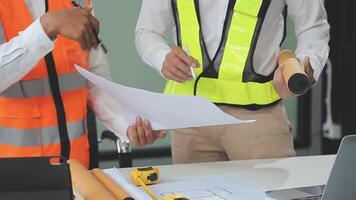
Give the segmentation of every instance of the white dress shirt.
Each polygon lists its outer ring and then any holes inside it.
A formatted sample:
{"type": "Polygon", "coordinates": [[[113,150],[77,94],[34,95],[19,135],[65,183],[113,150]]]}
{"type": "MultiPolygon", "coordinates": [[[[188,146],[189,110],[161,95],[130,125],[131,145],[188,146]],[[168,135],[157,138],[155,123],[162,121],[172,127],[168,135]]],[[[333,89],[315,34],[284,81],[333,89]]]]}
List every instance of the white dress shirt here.
{"type": "MultiPolygon", "coordinates": [[[[280,51],[280,45],[284,30],[284,20],[281,14],[285,5],[288,5],[288,12],[295,24],[295,31],[297,38],[297,44],[296,55],[301,60],[308,56],[314,71],[314,76],[317,81],[327,60],[329,52],[329,48],[328,44],[329,38],[329,25],[327,21],[327,16],[323,4],[323,0],[272,0],[263,25],[257,45],[254,57],[254,66],[257,73],[263,75],[268,75],[272,73],[276,65],[276,59],[280,51]]],[[[175,41],[176,39],[176,32],[170,0],[143,0],[141,10],[136,29],[136,46],[142,59],[160,73],[165,57],[171,49],[167,41],[168,35],[172,34],[175,41]]],[[[213,57],[218,48],[222,33],[225,18],[229,0],[200,0],[201,25],[209,56],[213,57]]]]}
{"type": "MultiPolygon", "coordinates": [[[[3,31],[0,23],[0,92],[4,91],[13,84],[19,81],[35,67],[38,61],[51,51],[54,49],[54,41],[52,41],[44,31],[39,19],[45,12],[45,0],[25,0],[26,3],[32,15],[36,20],[16,37],[12,38],[9,42],[4,42],[3,31]]],[[[121,112],[121,107],[109,96],[88,82],[87,86],[90,90],[89,95],[89,103],[95,112],[97,117],[102,120],[105,126],[119,136],[123,140],[128,141],[126,133],[126,128],[128,124],[121,112]]],[[[107,79],[111,79],[110,66],[102,49],[98,47],[98,50],[91,49],[90,54],[90,60],[91,72],[101,76],[107,79]]]]}

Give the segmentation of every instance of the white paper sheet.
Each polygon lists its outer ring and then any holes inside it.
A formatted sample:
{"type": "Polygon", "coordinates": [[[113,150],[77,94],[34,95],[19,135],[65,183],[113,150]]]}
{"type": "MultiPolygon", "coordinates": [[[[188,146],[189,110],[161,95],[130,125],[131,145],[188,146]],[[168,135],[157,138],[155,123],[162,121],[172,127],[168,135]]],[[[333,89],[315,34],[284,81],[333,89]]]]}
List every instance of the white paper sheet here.
{"type": "Polygon", "coordinates": [[[258,200],[266,200],[270,199],[266,195],[264,189],[256,184],[248,181],[235,174],[226,174],[222,175],[215,175],[203,176],[189,177],[185,178],[181,181],[162,183],[152,186],[151,189],[162,197],[166,195],[175,195],[179,194],[191,200],[258,200]]]}
{"type": "Polygon", "coordinates": [[[121,105],[126,119],[130,123],[135,122],[136,115],[151,120],[152,130],[168,130],[182,128],[197,127],[219,125],[248,123],[252,121],[243,121],[235,118],[225,113],[212,103],[206,100],[205,98],[196,96],[188,96],[170,95],[151,92],[139,89],[132,88],[117,84],[100,77],[76,65],[78,72],[95,85],[107,93],[121,105]]]}
{"type": "Polygon", "coordinates": [[[140,200],[152,200],[149,195],[142,191],[137,187],[129,180],[128,180],[123,176],[119,170],[115,168],[110,168],[112,169],[105,169],[104,172],[110,177],[121,187],[135,199],[140,200]]]}
{"type": "MultiPolygon", "coordinates": [[[[225,174],[220,176],[218,175],[199,176],[187,177],[180,177],[175,180],[170,180],[166,182],[161,181],[157,184],[150,187],[158,197],[162,197],[166,195],[182,195],[191,200],[272,200],[270,197],[266,196],[264,189],[256,184],[246,180],[235,174],[225,174]]],[[[105,174],[106,173],[136,199],[145,200],[151,198],[141,189],[133,185],[131,181],[126,179],[116,168],[104,170],[105,174]]]]}

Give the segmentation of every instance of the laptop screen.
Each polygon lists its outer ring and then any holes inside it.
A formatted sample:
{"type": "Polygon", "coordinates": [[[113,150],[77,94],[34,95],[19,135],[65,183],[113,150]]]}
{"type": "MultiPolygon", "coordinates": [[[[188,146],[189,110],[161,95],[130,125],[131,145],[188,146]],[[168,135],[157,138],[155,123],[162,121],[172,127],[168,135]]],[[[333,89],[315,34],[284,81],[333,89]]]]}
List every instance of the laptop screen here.
{"type": "Polygon", "coordinates": [[[341,144],[332,170],[329,178],[322,200],[356,200],[356,135],[352,136],[348,136],[344,138],[341,144]]]}

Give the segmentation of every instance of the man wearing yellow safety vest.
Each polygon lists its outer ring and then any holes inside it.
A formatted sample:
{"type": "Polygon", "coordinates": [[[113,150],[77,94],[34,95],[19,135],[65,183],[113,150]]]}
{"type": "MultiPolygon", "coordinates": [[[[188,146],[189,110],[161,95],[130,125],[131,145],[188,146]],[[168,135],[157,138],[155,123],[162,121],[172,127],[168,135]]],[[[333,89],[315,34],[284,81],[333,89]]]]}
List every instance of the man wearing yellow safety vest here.
{"type": "Polygon", "coordinates": [[[285,36],[285,20],[287,12],[294,22],[297,39],[296,55],[304,64],[306,72],[312,86],[317,80],[326,62],[328,55],[329,27],[326,13],[322,0],[143,0],[141,11],[136,29],[136,46],[143,60],[159,72],[168,81],[164,93],[184,95],[198,95],[206,98],[217,105],[225,112],[241,119],[253,119],[258,121],[252,124],[182,129],[173,131],[172,146],[173,159],[175,163],[216,161],[293,156],[295,154],[291,129],[281,100],[292,96],[288,91],[282,76],[283,66],[277,66],[277,57],[280,51],[280,46],[285,36]],[[172,49],[168,44],[168,34],[173,33],[175,45],[172,49]],[[196,76],[194,80],[190,67],[194,68],[196,76]]]}
{"type": "MultiPolygon", "coordinates": [[[[110,79],[110,67],[103,51],[98,45],[95,36],[99,31],[99,24],[96,18],[91,15],[91,8],[73,8],[71,0],[0,0],[0,119],[0,157],[62,156],[66,158],[73,158],[82,162],[85,166],[89,167],[89,151],[86,122],[87,99],[97,115],[109,129],[116,133],[123,140],[129,140],[138,145],[143,145],[154,142],[157,138],[166,136],[164,132],[152,132],[149,121],[139,118],[135,124],[129,126],[124,118],[120,113],[121,108],[107,95],[81,77],[75,69],[73,64],[77,64],[105,78],[110,79]]],[[[89,6],[90,0],[76,0],[83,6],[89,6]]]]}

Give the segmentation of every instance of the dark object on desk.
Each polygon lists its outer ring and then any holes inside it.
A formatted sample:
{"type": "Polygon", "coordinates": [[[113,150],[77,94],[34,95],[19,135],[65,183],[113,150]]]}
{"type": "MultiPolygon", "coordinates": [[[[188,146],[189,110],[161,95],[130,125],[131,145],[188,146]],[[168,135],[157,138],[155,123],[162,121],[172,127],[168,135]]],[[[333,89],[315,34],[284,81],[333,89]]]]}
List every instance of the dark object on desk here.
{"type": "Polygon", "coordinates": [[[59,160],[59,158],[41,157],[33,157],[29,158],[6,158],[0,159],[0,199],[13,200],[43,200],[47,199],[56,200],[72,200],[73,196],[72,185],[69,167],[67,163],[60,163],[54,160],[59,160]]]}
{"type": "Polygon", "coordinates": [[[324,191],[325,187],[325,185],[321,185],[319,186],[315,186],[299,188],[287,189],[283,190],[269,191],[268,190],[267,195],[276,199],[285,200],[303,200],[307,199],[314,200],[320,200],[324,191]]]}
{"type": "Polygon", "coordinates": [[[132,167],[132,155],[130,146],[128,142],[122,140],[112,132],[110,131],[104,131],[101,136],[101,140],[108,139],[114,141],[116,146],[118,159],[119,161],[119,167],[122,168],[132,167]]]}

